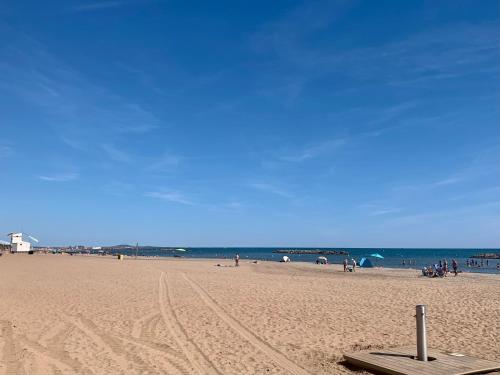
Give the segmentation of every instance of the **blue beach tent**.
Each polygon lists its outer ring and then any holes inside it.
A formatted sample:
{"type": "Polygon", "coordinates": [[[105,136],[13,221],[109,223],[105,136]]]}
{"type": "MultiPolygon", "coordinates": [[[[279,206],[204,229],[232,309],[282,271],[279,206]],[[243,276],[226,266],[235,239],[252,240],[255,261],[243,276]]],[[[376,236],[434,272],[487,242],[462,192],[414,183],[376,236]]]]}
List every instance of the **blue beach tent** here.
{"type": "Polygon", "coordinates": [[[369,258],[363,257],[359,263],[360,267],[365,268],[373,268],[373,265],[369,258]]]}

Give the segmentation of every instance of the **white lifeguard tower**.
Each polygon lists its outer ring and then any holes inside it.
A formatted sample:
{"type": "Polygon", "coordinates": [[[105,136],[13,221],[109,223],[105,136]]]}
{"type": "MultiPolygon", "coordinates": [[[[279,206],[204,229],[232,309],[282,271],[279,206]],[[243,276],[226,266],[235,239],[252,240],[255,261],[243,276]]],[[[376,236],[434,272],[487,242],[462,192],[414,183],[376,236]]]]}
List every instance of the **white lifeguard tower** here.
{"type": "MultiPolygon", "coordinates": [[[[31,249],[31,243],[26,241],[23,241],[23,233],[9,233],[8,236],[10,236],[11,240],[10,245],[11,243],[11,252],[29,252],[31,249]]],[[[36,242],[38,242],[38,240],[31,236],[27,235],[30,238],[36,242]]]]}

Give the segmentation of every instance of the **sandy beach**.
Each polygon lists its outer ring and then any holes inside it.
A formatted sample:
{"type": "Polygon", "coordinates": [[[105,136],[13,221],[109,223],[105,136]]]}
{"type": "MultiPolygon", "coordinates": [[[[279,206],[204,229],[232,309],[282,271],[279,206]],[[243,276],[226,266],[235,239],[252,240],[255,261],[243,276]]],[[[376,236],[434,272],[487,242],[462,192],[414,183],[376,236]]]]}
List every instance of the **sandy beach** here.
{"type": "Polygon", "coordinates": [[[427,304],[429,347],[470,354],[493,360],[500,358],[500,277],[492,275],[462,274],[441,279],[422,278],[413,270],[364,269],[354,273],[343,273],[339,266],[296,263],[287,264],[243,261],[238,269],[227,260],[143,259],[139,260],[84,256],[15,254],[0,257],[0,375],[23,374],[334,374],[355,372],[340,364],[343,353],[368,348],[385,348],[415,344],[414,308],[416,304],[427,304]]]}

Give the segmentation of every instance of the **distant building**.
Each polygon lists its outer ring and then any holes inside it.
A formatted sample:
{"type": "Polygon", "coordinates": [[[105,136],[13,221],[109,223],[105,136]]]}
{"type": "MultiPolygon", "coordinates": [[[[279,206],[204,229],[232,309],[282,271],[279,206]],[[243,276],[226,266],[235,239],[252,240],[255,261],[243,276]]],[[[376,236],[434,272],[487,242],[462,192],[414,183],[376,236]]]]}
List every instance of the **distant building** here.
{"type": "Polygon", "coordinates": [[[23,233],[10,233],[9,235],[11,238],[11,251],[14,252],[29,252],[31,249],[31,243],[26,241],[23,241],[22,237],[23,233]]]}

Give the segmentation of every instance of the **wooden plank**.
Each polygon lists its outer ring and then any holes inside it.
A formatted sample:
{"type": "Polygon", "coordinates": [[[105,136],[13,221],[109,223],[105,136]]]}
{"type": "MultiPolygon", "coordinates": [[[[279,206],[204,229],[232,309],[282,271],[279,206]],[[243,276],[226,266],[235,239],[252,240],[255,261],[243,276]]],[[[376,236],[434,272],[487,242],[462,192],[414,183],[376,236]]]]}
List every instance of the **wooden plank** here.
{"type": "Polygon", "coordinates": [[[353,357],[345,356],[346,361],[353,366],[365,369],[372,371],[377,371],[385,374],[394,375],[408,375],[404,372],[398,371],[391,368],[383,365],[379,365],[370,361],[366,361],[353,357]]]}
{"type": "MultiPolygon", "coordinates": [[[[484,367],[482,366],[488,367],[493,366],[491,367],[499,366],[500,364],[492,361],[473,357],[467,355],[459,356],[452,356],[448,353],[444,352],[440,352],[435,350],[429,350],[428,355],[437,359],[441,362],[447,363],[451,366],[464,367],[471,368],[484,367]]],[[[410,354],[414,352],[414,348],[402,348],[398,351],[405,354],[410,354]]]]}
{"type": "Polygon", "coordinates": [[[416,355],[415,348],[407,347],[401,348],[394,348],[387,350],[367,350],[344,355],[347,362],[355,366],[370,370],[392,375],[417,375],[425,373],[436,375],[463,375],[476,374],[482,372],[500,370],[500,363],[464,355],[459,357],[452,356],[448,353],[430,349],[427,354],[436,360],[425,362],[418,361],[412,358],[416,355]]]}
{"type": "MultiPolygon", "coordinates": [[[[451,356],[449,352],[445,352],[434,349],[429,349],[427,354],[431,357],[447,358],[451,358],[455,360],[470,361],[476,361],[488,363],[497,363],[490,360],[479,358],[468,356],[470,355],[463,354],[463,356],[451,356]]],[[[400,352],[404,354],[415,355],[416,357],[416,351],[414,347],[400,347],[402,348],[397,348],[397,352],[400,352]]],[[[393,350],[395,349],[390,349],[393,350]]]]}
{"type": "MultiPolygon", "coordinates": [[[[447,374],[447,368],[442,366],[441,364],[430,369],[427,363],[418,361],[408,358],[399,358],[390,356],[384,357],[368,353],[364,353],[356,356],[365,363],[378,365],[379,371],[385,372],[384,368],[389,369],[395,373],[402,374],[419,374],[426,373],[430,370],[432,370],[433,374],[440,375],[443,369],[447,374]]],[[[400,354],[398,353],[392,353],[388,352],[387,354],[400,354]]]]}
{"type": "MultiPolygon", "coordinates": [[[[479,371],[486,371],[490,369],[495,369],[500,368],[500,363],[489,360],[473,357],[467,355],[459,356],[452,356],[446,352],[440,352],[436,350],[430,350],[428,354],[430,357],[434,357],[441,362],[460,369],[464,371],[467,370],[474,371],[475,374],[479,371]]],[[[411,352],[413,348],[404,348],[407,350],[401,350],[407,353],[411,352]]],[[[465,372],[465,374],[469,374],[472,372],[465,372]]]]}
{"type": "MultiPolygon", "coordinates": [[[[405,358],[401,359],[394,357],[381,358],[376,355],[371,355],[369,354],[361,357],[365,363],[374,363],[381,369],[385,368],[401,374],[410,375],[427,373],[435,375],[450,375],[450,367],[445,364],[436,361],[430,362],[421,362],[413,359],[405,358]]],[[[381,371],[385,373],[385,370],[381,371]]]]}

